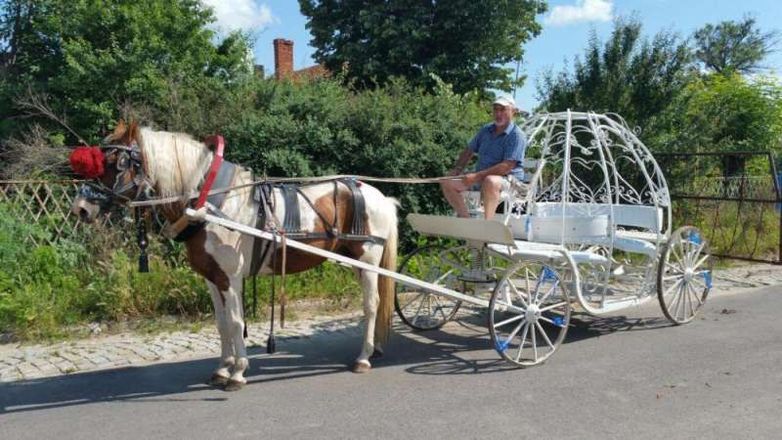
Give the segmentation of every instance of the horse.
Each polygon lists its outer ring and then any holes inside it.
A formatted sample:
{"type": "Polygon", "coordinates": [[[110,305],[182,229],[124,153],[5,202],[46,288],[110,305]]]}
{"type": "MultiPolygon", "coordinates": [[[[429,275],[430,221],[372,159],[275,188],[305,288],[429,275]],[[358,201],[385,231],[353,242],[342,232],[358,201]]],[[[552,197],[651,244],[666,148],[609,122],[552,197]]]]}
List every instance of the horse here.
{"type": "MultiPolygon", "coordinates": [[[[83,185],[72,205],[72,212],[86,222],[91,222],[113,204],[125,204],[150,193],[168,202],[157,207],[169,225],[183,224],[183,210],[188,204],[187,196],[199,190],[216,154],[209,146],[184,133],[167,132],[120,121],[100,147],[82,147],[81,158],[70,157],[74,170],[94,180],[91,185],[83,185]]],[[[205,278],[212,300],[221,341],[220,359],[208,382],[229,391],[241,389],[246,383],[245,372],[249,365],[244,339],[245,325],[241,297],[242,280],[247,276],[281,274],[283,267],[283,249],[269,241],[255,242],[253,237],[210,223],[197,225],[186,222],[192,231],[184,241],[190,267],[205,278]]],[[[308,244],[390,270],[396,270],[397,242],[397,200],[385,196],[377,189],[363,182],[356,182],[352,190],[344,184],[331,181],[302,186],[296,193],[301,229],[308,244]],[[363,224],[367,234],[381,239],[375,240],[348,239],[349,229],[359,215],[353,207],[356,187],[365,202],[363,224]]],[[[355,269],[363,294],[364,330],[361,350],[351,369],[358,373],[368,372],[372,367],[370,360],[382,355],[382,347],[388,340],[393,312],[394,280],[369,271],[355,269]]],[[[250,226],[256,226],[258,205],[250,170],[235,164],[236,169],[220,210],[223,216],[250,226]]],[[[325,258],[288,248],[284,267],[285,273],[301,272],[315,267],[323,262],[325,258]]],[[[286,217],[285,195],[280,187],[272,187],[267,195],[270,200],[268,213],[273,224],[282,225],[286,217]]]]}

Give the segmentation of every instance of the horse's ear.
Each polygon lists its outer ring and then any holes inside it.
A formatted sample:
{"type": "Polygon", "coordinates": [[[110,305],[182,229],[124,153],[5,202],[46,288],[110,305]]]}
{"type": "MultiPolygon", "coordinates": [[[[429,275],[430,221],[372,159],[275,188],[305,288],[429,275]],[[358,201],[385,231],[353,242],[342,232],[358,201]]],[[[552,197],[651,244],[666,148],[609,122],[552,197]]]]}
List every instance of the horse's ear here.
{"type": "Polygon", "coordinates": [[[134,120],[133,122],[132,120],[128,129],[128,138],[129,142],[135,141],[138,140],[139,136],[139,124],[134,120]]]}
{"type": "Polygon", "coordinates": [[[120,119],[117,123],[111,136],[111,138],[115,140],[120,139],[124,136],[127,130],[127,127],[125,122],[124,119],[120,119]]]}

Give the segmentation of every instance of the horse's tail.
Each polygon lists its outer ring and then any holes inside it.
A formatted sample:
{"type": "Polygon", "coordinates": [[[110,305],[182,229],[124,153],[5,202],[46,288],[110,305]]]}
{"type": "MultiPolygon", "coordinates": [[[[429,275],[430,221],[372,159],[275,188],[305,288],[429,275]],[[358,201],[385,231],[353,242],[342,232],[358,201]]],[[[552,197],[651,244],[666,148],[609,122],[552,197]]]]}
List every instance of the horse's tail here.
{"type": "MultiPolygon", "coordinates": [[[[375,341],[383,344],[387,342],[389,338],[394,310],[395,282],[393,278],[386,277],[381,275],[378,282],[379,304],[375,326],[375,341]]],[[[396,210],[397,202],[390,198],[386,198],[389,202],[393,201],[393,217],[391,220],[390,231],[387,237],[380,264],[381,268],[393,271],[397,270],[398,227],[397,223],[396,210]]]]}

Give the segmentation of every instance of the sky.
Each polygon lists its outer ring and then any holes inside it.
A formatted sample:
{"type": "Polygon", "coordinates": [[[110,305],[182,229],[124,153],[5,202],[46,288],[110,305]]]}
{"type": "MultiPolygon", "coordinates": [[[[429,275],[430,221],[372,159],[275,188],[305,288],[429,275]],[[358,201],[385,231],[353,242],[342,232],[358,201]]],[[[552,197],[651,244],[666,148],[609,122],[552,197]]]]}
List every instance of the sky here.
{"type": "MultiPolygon", "coordinates": [[[[755,16],[761,30],[768,31],[782,28],[782,3],[776,0],[550,0],[548,12],[538,17],[544,28],[541,34],[525,44],[525,58],[522,63],[521,73],[527,75],[527,82],[516,91],[516,101],[522,109],[532,109],[537,103],[535,81],[547,70],[558,72],[572,63],[575,56],[582,54],[592,31],[604,42],[609,35],[616,17],[635,15],[642,21],[644,35],[650,37],[662,30],[674,31],[685,39],[705,23],[716,23],[726,20],[739,20],[746,15],[755,16]]],[[[294,40],[294,67],[298,69],[316,64],[312,57],[315,51],[309,44],[311,37],[306,28],[306,18],[300,13],[298,0],[201,0],[213,7],[217,18],[216,29],[221,32],[241,29],[250,32],[254,39],[255,64],[263,64],[268,75],[274,72],[273,42],[276,37],[294,40]]],[[[774,75],[782,75],[782,49],[772,55],[764,62],[774,75]]]]}

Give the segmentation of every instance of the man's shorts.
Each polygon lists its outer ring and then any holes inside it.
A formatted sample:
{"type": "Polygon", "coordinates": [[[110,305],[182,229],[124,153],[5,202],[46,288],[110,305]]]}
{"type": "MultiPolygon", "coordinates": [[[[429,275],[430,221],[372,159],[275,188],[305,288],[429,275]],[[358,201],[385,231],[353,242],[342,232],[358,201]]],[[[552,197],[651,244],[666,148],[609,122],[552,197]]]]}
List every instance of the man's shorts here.
{"type": "MultiPolygon", "coordinates": [[[[518,180],[515,176],[509,174],[501,177],[503,177],[501,191],[508,191],[512,188],[517,189],[525,187],[526,185],[518,180]]],[[[475,183],[467,190],[474,191],[480,191],[481,187],[480,183],[475,183]]]]}

